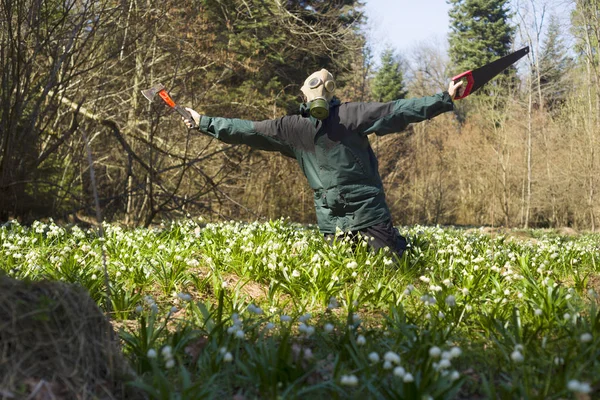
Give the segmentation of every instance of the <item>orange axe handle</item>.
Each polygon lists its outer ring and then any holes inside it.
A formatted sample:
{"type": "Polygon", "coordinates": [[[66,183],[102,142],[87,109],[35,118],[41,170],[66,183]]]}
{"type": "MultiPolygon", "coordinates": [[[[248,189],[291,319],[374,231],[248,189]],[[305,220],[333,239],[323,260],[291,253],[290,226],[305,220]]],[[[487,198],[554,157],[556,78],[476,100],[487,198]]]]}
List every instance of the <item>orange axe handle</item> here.
{"type": "Polygon", "coordinates": [[[190,121],[192,125],[192,128],[198,128],[190,112],[175,103],[165,89],[158,91],[158,94],[168,106],[172,108],[176,111],[186,119],[190,121]]]}

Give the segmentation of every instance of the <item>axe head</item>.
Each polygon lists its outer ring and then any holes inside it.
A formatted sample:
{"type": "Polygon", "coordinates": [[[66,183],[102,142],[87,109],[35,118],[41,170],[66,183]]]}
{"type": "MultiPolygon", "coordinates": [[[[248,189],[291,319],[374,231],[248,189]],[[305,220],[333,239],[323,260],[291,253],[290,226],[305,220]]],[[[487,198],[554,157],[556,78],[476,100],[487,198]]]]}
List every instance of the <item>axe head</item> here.
{"type": "Polygon", "coordinates": [[[144,90],[141,91],[144,96],[145,97],[151,102],[153,102],[157,94],[165,89],[164,85],[160,83],[159,83],[148,89],[144,90]]]}

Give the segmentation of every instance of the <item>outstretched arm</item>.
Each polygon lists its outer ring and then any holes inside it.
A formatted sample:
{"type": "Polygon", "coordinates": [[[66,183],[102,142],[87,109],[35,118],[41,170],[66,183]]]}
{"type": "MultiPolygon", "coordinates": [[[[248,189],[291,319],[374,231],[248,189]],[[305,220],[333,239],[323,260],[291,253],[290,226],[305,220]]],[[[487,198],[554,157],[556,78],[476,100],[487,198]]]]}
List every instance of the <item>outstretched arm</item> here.
{"type": "MultiPolygon", "coordinates": [[[[297,127],[292,124],[291,117],[285,117],[278,119],[258,122],[246,120],[215,117],[210,117],[201,115],[191,108],[186,108],[191,114],[199,130],[203,133],[226,143],[233,144],[245,144],[257,149],[269,151],[277,151],[289,157],[294,157],[293,144],[289,139],[294,133],[297,127]]],[[[190,129],[192,126],[191,122],[184,118],[184,121],[190,129]]]]}
{"type": "Polygon", "coordinates": [[[359,103],[358,107],[364,110],[358,110],[357,115],[363,115],[363,120],[361,126],[363,133],[367,134],[374,133],[378,135],[383,135],[402,131],[411,123],[419,122],[433,118],[442,113],[453,110],[454,106],[453,99],[459,92],[462,82],[455,83],[451,81],[449,85],[448,91],[431,96],[411,99],[402,99],[387,103],[359,103]]]}

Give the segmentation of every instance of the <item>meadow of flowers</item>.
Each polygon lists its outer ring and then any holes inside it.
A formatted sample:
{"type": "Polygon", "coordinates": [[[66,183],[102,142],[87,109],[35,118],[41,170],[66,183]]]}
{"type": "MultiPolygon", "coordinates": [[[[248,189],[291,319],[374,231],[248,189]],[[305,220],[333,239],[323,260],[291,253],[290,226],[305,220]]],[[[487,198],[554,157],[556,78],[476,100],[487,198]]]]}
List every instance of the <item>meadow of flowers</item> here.
{"type": "Polygon", "coordinates": [[[208,223],[191,219],[152,229],[128,230],[115,225],[104,224],[104,238],[100,240],[96,231],[39,222],[27,227],[11,222],[0,228],[0,268],[12,277],[27,280],[53,279],[81,285],[109,315],[120,336],[123,352],[138,376],[131,383],[154,399],[196,398],[329,398],[438,399],[461,398],[585,399],[600,398],[600,235],[586,234],[568,237],[542,231],[486,234],[482,231],[418,226],[402,230],[410,239],[410,249],[400,262],[368,251],[365,242],[354,247],[342,239],[328,245],[314,227],[299,226],[283,220],[262,223],[208,223]],[[110,284],[110,297],[106,293],[104,264],[110,284]]]}

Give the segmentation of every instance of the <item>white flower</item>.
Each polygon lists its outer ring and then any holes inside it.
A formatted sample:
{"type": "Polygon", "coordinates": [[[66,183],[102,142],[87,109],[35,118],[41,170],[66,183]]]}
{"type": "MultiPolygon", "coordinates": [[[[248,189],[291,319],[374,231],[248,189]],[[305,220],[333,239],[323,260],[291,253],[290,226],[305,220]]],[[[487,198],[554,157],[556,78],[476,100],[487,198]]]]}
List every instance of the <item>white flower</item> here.
{"type": "Polygon", "coordinates": [[[308,321],[312,316],[312,314],[311,313],[307,313],[299,317],[298,321],[303,323],[308,321]]]}
{"type": "Polygon", "coordinates": [[[555,365],[560,365],[564,364],[564,358],[560,357],[555,357],[554,360],[555,365]]]}
{"type": "Polygon", "coordinates": [[[299,271],[295,269],[294,269],[291,276],[294,277],[300,277],[301,275],[299,271]]]}
{"type": "Polygon", "coordinates": [[[583,333],[580,337],[580,341],[583,343],[587,343],[592,341],[593,337],[592,338],[592,334],[588,333],[583,333]]]}
{"type": "Polygon", "coordinates": [[[450,353],[452,358],[456,358],[460,356],[462,354],[462,350],[458,347],[455,346],[451,348],[450,353]]]}
{"type": "Polygon", "coordinates": [[[349,386],[356,386],[358,383],[358,378],[354,375],[342,375],[340,382],[342,385],[349,386]]]}
{"type": "Polygon", "coordinates": [[[469,290],[466,288],[462,288],[464,289],[461,289],[463,296],[467,296],[469,294],[469,290]]]}
{"type": "Polygon", "coordinates": [[[389,351],[384,354],[384,360],[392,363],[399,364],[401,360],[399,355],[394,352],[390,351],[389,351]]]}
{"type": "Polygon", "coordinates": [[[522,344],[516,344],[514,347],[515,350],[522,352],[524,348],[522,344]]]}
{"type": "Polygon", "coordinates": [[[433,305],[436,303],[436,299],[434,297],[427,294],[424,295],[419,299],[424,302],[426,306],[433,305]]]}
{"type": "Polygon", "coordinates": [[[386,370],[392,369],[393,366],[391,362],[387,360],[385,362],[384,360],[383,368],[386,370]]]}
{"type": "Polygon", "coordinates": [[[313,358],[313,354],[311,349],[310,348],[306,348],[305,350],[304,348],[304,359],[309,360],[313,358]]]}
{"type": "Polygon", "coordinates": [[[324,325],[324,331],[327,333],[329,333],[333,331],[334,327],[334,325],[330,323],[328,323],[324,325]]]}
{"type": "Polygon", "coordinates": [[[356,340],[357,345],[361,346],[366,344],[366,339],[363,335],[359,335],[356,340]]]}
{"type": "Polygon", "coordinates": [[[254,305],[255,304],[250,304],[247,309],[249,312],[254,314],[261,315],[263,314],[263,310],[259,307],[254,305]]]}
{"type": "Polygon", "coordinates": [[[393,374],[398,377],[404,377],[406,373],[405,369],[403,367],[399,366],[398,366],[394,368],[393,374]]]}
{"type": "Polygon", "coordinates": [[[441,354],[441,351],[439,347],[435,346],[429,349],[429,353],[430,357],[434,358],[438,358],[441,354]]]}
{"type": "Polygon", "coordinates": [[[380,358],[377,352],[371,352],[368,356],[369,360],[373,363],[378,363],[380,360],[380,358]]]}
{"type": "Polygon", "coordinates": [[[168,346],[163,347],[161,351],[161,354],[166,358],[171,358],[172,356],[172,350],[171,346],[170,346],[166,345],[168,346]]]}
{"type": "Polygon", "coordinates": [[[157,357],[157,353],[156,350],[152,349],[149,349],[147,353],[147,357],[150,358],[155,358],[157,357]]]}
{"type": "Polygon", "coordinates": [[[226,352],[223,357],[223,361],[226,362],[231,362],[233,360],[233,356],[232,355],[230,352],[226,352]]]}
{"type": "Polygon", "coordinates": [[[450,295],[446,297],[445,302],[449,307],[452,307],[456,305],[456,301],[455,297],[456,296],[450,295]]]}
{"type": "Polygon", "coordinates": [[[438,367],[439,365],[439,369],[446,369],[450,367],[451,365],[451,363],[449,359],[443,359],[439,362],[438,367]]]}
{"type": "Polygon", "coordinates": [[[586,394],[591,392],[591,387],[589,383],[587,382],[580,382],[577,380],[570,380],[567,386],[568,390],[578,393],[582,393],[586,394]]]}
{"type": "Polygon", "coordinates": [[[589,383],[587,382],[580,382],[579,389],[579,393],[584,393],[586,394],[591,392],[591,387],[589,383]]]}
{"type": "Polygon", "coordinates": [[[414,378],[412,374],[410,373],[406,373],[403,378],[403,381],[406,383],[413,382],[414,380],[414,378]]]}
{"type": "Polygon", "coordinates": [[[240,329],[235,332],[235,336],[240,339],[243,339],[245,336],[245,334],[243,330],[240,329]]]}
{"type": "Polygon", "coordinates": [[[520,351],[516,350],[514,350],[511,354],[511,358],[514,362],[519,363],[520,363],[524,361],[524,358],[520,351]]]}
{"type": "Polygon", "coordinates": [[[184,293],[178,293],[178,297],[183,301],[185,301],[187,302],[191,300],[191,295],[184,293]]]}
{"type": "Polygon", "coordinates": [[[334,309],[339,307],[339,305],[336,298],[332,296],[329,301],[328,308],[329,309],[334,309]]]}
{"type": "Polygon", "coordinates": [[[286,315],[281,315],[280,317],[280,321],[283,322],[287,322],[291,321],[291,317],[286,315]]]}
{"type": "Polygon", "coordinates": [[[266,330],[270,330],[274,328],[276,326],[272,323],[270,322],[266,324],[265,327],[266,330]]]}
{"type": "Polygon", "coordinates": [[[452,372],[450,378],[452,381],[456,381],[460,376],[459,372],[455,370],[455,371],[452,372]]]}
{"type": "Polygon", "coordinates": [[[569,320],[571,317],[569,313],[565,313],[563,316],[564,320],[569,320]]]}
{"type": "Polygon", "coordinates": [[[356,261],[352,261],[350,262],[345,266],[350,269],[354,269],[354,268],[358,267],[358,263],[356,261]]]}
{"type": "Polygon", "coordinates": [[[167,360],[165,364],[165,366],[168,370],[169,369],[175,366],[175,360],[171,358],[172,359],[167,360]]]}
{"type": "Polygon", "coordinates": [[[543,313],[544,312],[540,309],[535,309],[534,313],[536,317],[537,316],[541,316],[543,313]]]}

